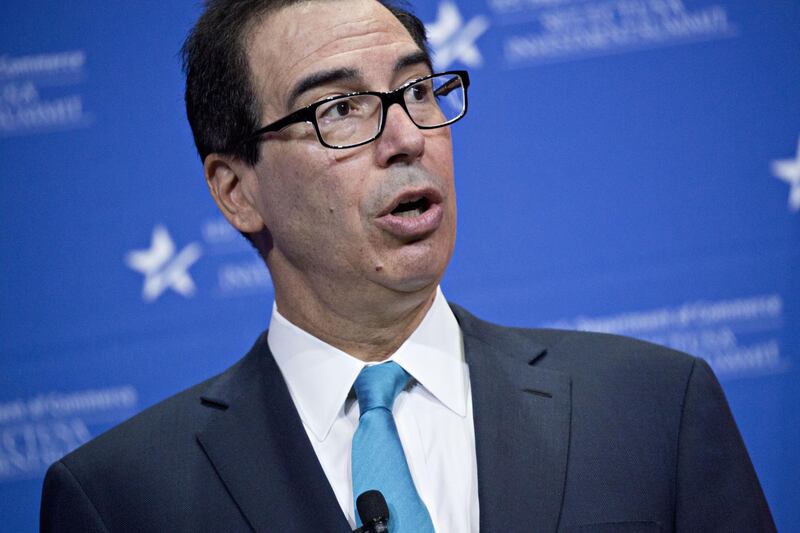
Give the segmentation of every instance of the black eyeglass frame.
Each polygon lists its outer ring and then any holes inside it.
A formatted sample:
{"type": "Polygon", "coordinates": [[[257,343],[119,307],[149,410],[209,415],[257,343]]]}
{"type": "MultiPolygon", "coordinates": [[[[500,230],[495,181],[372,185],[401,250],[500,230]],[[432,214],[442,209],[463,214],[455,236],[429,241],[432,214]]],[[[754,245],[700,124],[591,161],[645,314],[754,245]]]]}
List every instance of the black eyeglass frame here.
{"type": "Polygon", "coordinates": [[[388,92],[366,91],[328,97],[296,111],[255,131],[238,142],[237,147],[266,133],[279,131],[294,123],[307,122],[313,125],[319,142],[325,147],[335,149],[345,149],[365,145],[380,137],[384,130],[389,107],[394,104],[399,104],[414,124],[421,129],[435,129],[449,125],[459,120],[465,116],[468,106],[468,88],[470,83],[468,71],[463,70],[452,70],[433,74],[409,81],[396,89],[388,92]],[[339,99],[367,95],[380,97],[382,108],[382,115],[379,128],[375,136],[367,140],[355,144],[341,145],[332,145],[325,142],[320,131],[315,112],[318,107],[332,101],[339,99]],[[458,116],[441,124],[433,126],[420,126],[414,119],[408,110],[404,97],[404,91],[411,86],[426,80],[445,75],[454,75],[459,77],[464,93],[463,110],[458,116]]]}

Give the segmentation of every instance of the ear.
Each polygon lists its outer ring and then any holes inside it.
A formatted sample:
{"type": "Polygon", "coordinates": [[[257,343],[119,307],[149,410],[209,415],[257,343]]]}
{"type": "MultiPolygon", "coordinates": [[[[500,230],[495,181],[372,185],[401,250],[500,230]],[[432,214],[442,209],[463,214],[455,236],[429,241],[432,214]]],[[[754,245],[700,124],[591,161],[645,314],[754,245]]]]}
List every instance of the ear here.
{"type": "Polygon", "coordinates": [[[204,159],[204,172],[207,185],[212,196],[218,207],[230,224],[243,233],[256,233],[265,228],[265,224],[256,207],[254,200],[245,185],[245,180],[253,180],[258,179],[253,168],[233,156],[211,153],[204,159]]]}

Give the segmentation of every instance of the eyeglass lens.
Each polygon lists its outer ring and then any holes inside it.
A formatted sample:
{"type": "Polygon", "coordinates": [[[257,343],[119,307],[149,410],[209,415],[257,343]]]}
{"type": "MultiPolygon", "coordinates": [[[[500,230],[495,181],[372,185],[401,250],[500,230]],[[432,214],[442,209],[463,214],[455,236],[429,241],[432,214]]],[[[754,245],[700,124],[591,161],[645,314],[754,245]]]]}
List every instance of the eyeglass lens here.
{"type": "MultiPolygon", "coordinates": [[[[383,113],[381,99],[375,95],[355,95],[342,97],[327,102],[316,109],[316,118],[321,138],[328,145],[343,147],[362,143],[374,139],[380,130],[383,113]]],[[[410,117],[417,126],[427,128],[442,126],[459,118],[465,112],[465,99],[463,85],[460,76],[448,74],[422,80],[405,88],[403,98],[410,117]]]]}

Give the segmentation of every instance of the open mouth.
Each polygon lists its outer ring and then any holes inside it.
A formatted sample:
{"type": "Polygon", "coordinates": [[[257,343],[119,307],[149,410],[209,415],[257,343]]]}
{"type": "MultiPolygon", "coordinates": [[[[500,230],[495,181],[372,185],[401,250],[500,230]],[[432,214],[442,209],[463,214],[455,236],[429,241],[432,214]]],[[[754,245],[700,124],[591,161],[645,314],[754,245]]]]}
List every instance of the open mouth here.
{"type": "Polygon", "coordinates": [[[394,198],[384,211],[375,218],[376,224],[384,231],[407,244],[422,239],[436,231],[442,222],[444,215],[443,203],[444,199],[440,192],[431,187],[422,189],[408,190],[394,198]]]}
{"type": "Polygon", "coordinates": [[[412,217],[419,216],[424,213],[430,208],[431,204],[430,200],[425,197],[420,197],[399,203],[391,212],[392,215],[400,217],[412,217]]]}

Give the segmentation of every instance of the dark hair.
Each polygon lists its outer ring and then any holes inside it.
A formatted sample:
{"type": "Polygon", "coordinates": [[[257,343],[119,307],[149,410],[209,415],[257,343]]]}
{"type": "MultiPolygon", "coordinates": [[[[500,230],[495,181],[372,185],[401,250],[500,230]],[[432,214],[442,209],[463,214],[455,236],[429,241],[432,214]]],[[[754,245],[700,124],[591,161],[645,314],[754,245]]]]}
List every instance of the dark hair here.
{"type": "MultiPolygon", "coordinates": [[[[298,3],[303,0],[207,0],[204,11],[182,46],[181,53],[186,80],[185,99],[187,115],[201,161],[210,153],[217,152],[236,156],[250,165],[257,164],[259,157],[258,144],[255,140],[243,143],[238,142],[260,127],[261,103],[254,89],[246,51],[246,39],[255,26],[269,14],[280,9],[298,3]]],[[[383,0],[376,0],[383,5],[402,23],[421,50],[429,56],[424,24],[409,11],[383,0]]]]}

